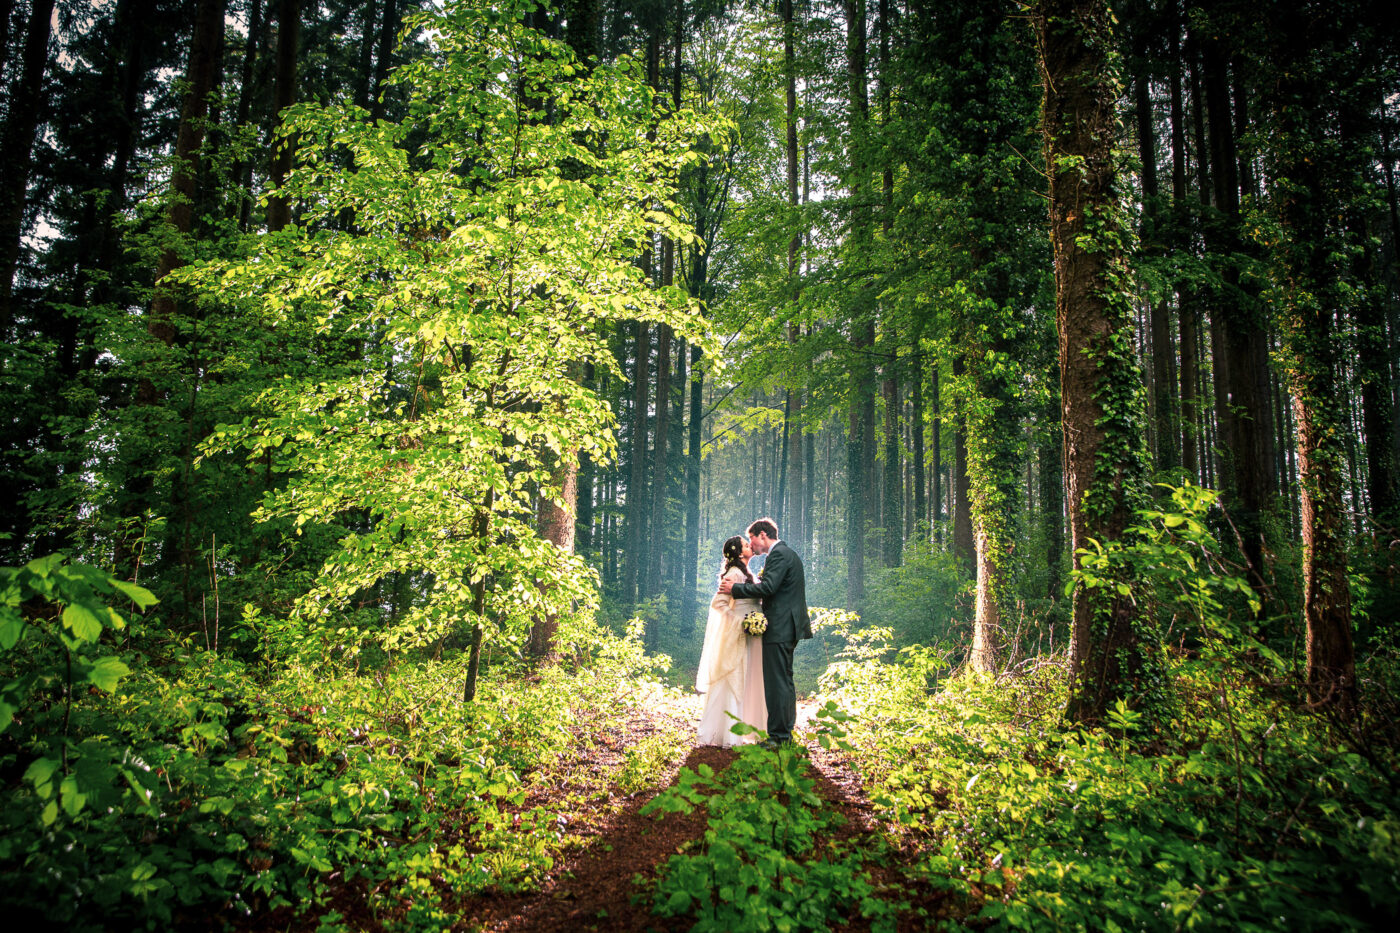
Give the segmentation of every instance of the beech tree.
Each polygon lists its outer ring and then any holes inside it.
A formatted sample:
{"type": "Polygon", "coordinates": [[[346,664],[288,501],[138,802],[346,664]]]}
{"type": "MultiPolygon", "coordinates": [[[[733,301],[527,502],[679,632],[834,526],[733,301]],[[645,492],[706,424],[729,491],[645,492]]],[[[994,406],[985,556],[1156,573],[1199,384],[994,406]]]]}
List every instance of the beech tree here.
{"type": "Polygon", "coordinates": [[[269,455],[288,483],[268,496],[257,516],[286,519],[295,526],[332,525],[351,513],[369,517],[344,535],[297,609],[288,647],[307,639],[319,650],[352,655],[370,640],[389,651],[465,638],[471,647],[470,697],[482,639],[522,641],[532,620],[591,602],[590,574],[580,558],[542,539],[533,520],[537,495],[563,508],[567,491],[555,485],[554,459],[584,451],[597,461],[613,455],[612,415],[593,391],[568,375],[582,363],[613,371],[603,324],[636,320],[665,324],[694,341],[706,341],[692,302],[678,289],[651,289],[632,260],[658,231],[685,243],[690,236],[669,211],[679,170],[694,158],[692,140],[704,127],[684,111],[660,119],[640,68],[628,59],[584,73],[570,49],[504,12],[454,3],[412,22],[433,38],[428,54],[388,76],[408,96],[408,118],[371,123],[357,104],[298,105],[289,112],[285,132],[298,136],[297,162],[279,196],[301,206],[301,222],[259,239],[246,260],[211,262],[180,274],[212,298],[244,295],[244,310],[303,357],[291,375],[256,399],[264,415],[217,431],[209,448],[244,447],[255,460],[269,455]],[[321,627],[319,621],[393,573],[415,573],[424,595],[392,625],[372,631],[321,627]],[[317,362],[327,341],[353,342],[362,351],[339,367],[317,362]],[[334,220],[346,209],[354,210],[355,229],[339,229],[334,220]]]}

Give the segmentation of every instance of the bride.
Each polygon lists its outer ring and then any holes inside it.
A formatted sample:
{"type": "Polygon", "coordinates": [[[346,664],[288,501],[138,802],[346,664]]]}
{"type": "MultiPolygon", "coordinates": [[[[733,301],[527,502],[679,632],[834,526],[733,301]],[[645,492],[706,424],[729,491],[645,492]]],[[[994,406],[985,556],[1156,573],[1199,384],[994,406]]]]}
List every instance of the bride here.
{"type": "MultiPolygon", "coordinates": [[[[762,637],[745,634],[741,623],[747,613],[760,610],[759,600],[737,599],[717,593],[711,603],[695,688],[706,696],[699,732],[700,744],[728,746],[754,742],[756,735],[737,736],[729,730],[735,722],[728,714],[759,729],[766,728],[767,714],[762,675],[762,637]]],[[[735,581],[754,582],[746,564],[752,552],[746,537],[734,535],[723,544],[724,564],[719,578],[735,581]]]]}

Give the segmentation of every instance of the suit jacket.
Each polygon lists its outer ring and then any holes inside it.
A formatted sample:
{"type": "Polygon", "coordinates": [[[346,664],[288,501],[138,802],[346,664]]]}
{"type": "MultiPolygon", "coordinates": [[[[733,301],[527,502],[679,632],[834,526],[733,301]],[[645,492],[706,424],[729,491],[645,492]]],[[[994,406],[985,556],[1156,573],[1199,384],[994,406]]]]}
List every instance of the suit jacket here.
{"type": "Polygon", "coordinates": [[[736,583],[731,590],[735,598],[760,598],[764,613],[768,620],[768,627],[763,637],[764,643],[793,643],[800,639],[810,639],[812,634],[805,592],[805,575],[801,559],[785,542],[779,541],[771,547],[757,583],[736,583]]]}

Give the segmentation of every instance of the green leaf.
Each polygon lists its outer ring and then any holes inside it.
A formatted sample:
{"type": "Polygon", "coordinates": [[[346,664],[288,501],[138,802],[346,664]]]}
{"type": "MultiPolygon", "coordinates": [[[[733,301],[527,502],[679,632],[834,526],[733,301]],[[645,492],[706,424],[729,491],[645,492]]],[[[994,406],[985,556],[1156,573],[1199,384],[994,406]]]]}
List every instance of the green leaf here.
{"type": "Polygon", "coordinates": [[[116,657],[109,656],[98,659],[93,665],[87,676],[88,681],[104,691],[110,693],[115,693],[119,680],[130,673],[129,667],[116,657]]]}
{"type": "Polygon", "coordinates": [[[24,779],[32,784],[37,790],[42,785],[48,784],[60,763],[58,759],[50,758],[39,758],[32,762],[25,773],[24,779]]]}
{"type": "Polygon", "coordinates": [[[7,650],[12,649],[18,642],[23,633],[25,624],[21,614],[6,609],[0,617],[0,648],[7,650]]]}
{"type": "Polygon", "coordinates": [[[71,817],[76,817],[85,804],[88,795],[79,791],[76,778],[70,776],[61,783],[60,791],[63,810],[71,817]]]}
{"type": "Polygon", "coordinates": [[[71,631],[75,638],[88,642],[96,642],[102,633],[102,623],[90,609],[78,603],[74,603],[65,608],[62,617],[63,625],[71,631]]]}
{"type": "Polygon", "coordinates": [[[110,582],[113,587],[125,595],[142,610],[156,604],[160,601],[148,590],[138,585],[117,579],[111,579],[110,582]]]}

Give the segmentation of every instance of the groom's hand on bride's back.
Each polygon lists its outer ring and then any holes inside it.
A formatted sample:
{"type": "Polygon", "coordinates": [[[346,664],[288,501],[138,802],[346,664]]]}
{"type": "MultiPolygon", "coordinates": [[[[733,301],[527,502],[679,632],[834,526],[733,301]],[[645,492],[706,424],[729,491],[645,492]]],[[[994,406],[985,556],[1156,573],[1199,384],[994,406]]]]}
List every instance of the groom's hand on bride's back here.
{"type": "Polygon", "coordinates": [[[720,582],[719,587],[719,592],[724,595],[730,595],[733,585],[733,581],[726,579],[720,582]]]}

